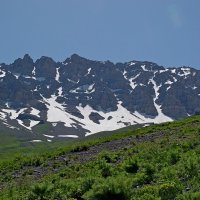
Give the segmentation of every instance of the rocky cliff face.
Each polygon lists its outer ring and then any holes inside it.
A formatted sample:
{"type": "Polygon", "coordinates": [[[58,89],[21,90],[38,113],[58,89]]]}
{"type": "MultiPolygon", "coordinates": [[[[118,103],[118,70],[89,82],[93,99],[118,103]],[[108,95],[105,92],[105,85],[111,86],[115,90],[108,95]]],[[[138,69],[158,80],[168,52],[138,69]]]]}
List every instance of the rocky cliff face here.
{"type": "Polygon", "coordinates": [[[34,62],[29,55],[25,55],[23,59],[18,59],[11,65],[0,64],[0,120],[7,126],[19,129],[24,128],[30,131],[34,131],[38,124],[48,124],[50,130],[45,134],[50,134],[51,138],[58,137],[80,137],[101,131],[108,130],[112,130],[126,126],[135,124],[152,123],[157,123],[179,119],[192,115],[200,111],[200,71],[189,67],[171,68],[165,68],[154,63],[135,61],[114,64],[109,61],[103,62],[93,61],[86,59],[75,54],[61,63],[47,57],[42,57],[34,62]]]}

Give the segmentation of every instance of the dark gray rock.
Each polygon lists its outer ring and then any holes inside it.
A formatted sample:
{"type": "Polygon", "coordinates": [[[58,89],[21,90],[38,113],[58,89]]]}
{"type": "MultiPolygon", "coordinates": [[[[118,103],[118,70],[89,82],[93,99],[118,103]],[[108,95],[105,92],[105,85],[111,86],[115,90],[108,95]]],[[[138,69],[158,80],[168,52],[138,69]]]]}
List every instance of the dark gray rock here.
{"type": "MultiPolygon", "coordinates": [[[[0,108],[5,108],[5,104],[9,102],[10,109],[18,109],[26,107],[28,108],[33,107],[41,111],[41,122],[46,122],[47,118],[47,106],[43,100],[56,96],[56,102],[61,103],[66,112],[80,119],[85,118],[78,109],[78,105],[84,107],[88,105],[95,110],[88,116],[93,122],[98,123],[104,118],[94,111],[102,111],[107,113],[118,110],[119,103],[132,113],[136,111],[147,117],[154,118],[158,115],[158,113],[154,103],[161,107],[163,113],[173,119],[180,119],[189,115],[193,115],[199,113],[200,109],[200,71],[189,67],[175,68],[165,68],[154,63],[148,62],[133,61],[125,63],[119,63],[115,64],[109,61],[103,62],[90,60],[74,54],[63,62],[56,62],[52,59],[44,56],[34,62],[30,56],[26,54],[23,58],[18,59],[9,65],[1,64],[0,71],[0,108]],[[156,102],[153,101],[156,97],[156,102]],[[154,81],[155,85],[151,82],[154,81]]],[[[72,126],[67,130],[80,134],[81,131],[88,132],[81,127],[77,118],[74,122],[75,131],[72,126]]],[[[35,120],[28,114],[20,114],[19,119],[30,119],[35,120]]],[[[61,125],[54,129],[59,131],[67,126],[61,125]]],[[[125,123],[120,120],[119,123],[125,123]]],[[[111,115],[108,120],[112,119],[111,115]]]]}
{"type": "Polygon", "coordinates": [[[98,124],[100,124],[99,120],[101,120],[106,119],[97,113],[93,112],[91,112],[91,114],[89,116],[90,119],[94,122],[98,124]]]}

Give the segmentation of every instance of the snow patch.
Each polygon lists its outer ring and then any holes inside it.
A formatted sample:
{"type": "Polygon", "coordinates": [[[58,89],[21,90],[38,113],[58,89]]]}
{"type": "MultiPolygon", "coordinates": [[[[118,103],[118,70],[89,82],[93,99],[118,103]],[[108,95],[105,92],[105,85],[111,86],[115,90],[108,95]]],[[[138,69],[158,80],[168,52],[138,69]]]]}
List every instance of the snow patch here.
{"type": "Polygon", "coordinates": [[[181,69],[182,73],[179,72],[178,75],[182,77],[182,76],[186,76],[184,77],[187,78],[185,77],[191,74],[191,69],[189,68],[184,68],[182,67],[181,69]]]}
{"type": "Polygon", "coordinates": [[[42,142],[42,140],[41,140],[33,140],[29,142],[38,143],[42,142]]]}
{"type": "Polygon", "coordinates": [[[58,135],[58,137],[63,138],[78,138],[78,136],[76,135],[58,135]]]}
{"type": "Polygon", "coordinates": [[[159,70],[159,73],[163,73],[169,70],[170,69],[166,69],[162,70],[159,70]]]}
{"type": "Polygon", "coordinates": [[[63,88],[61,87],[59,88],[58,89],[58,96],[61,96],[63,92],[63,88]]]}
{"type": "Polygon", "coordinates": [[[24,78],[28,79],[32,79],[36,80],[37,79],[33,76],[31,76],[23,75],[24,78]]]}
{"type": "Polygon", "coordinates": [[[13,73],[13,74],[17,80],[19,78],[21,74],[19,73],[13,73]]]}
{"type": "Polygon", "coordinates": [[[177,79],[174,77],[173,76],[174,82],[177,82],[177,79]]]}
{"type": "Polygon", "coordinates": [[[172,69],[171,72],[171,73],[176,74],[176,69],[172,69]]]}
{"type": "Polygon", "coordinates": [[[144,71],[148,71],[145,67],[145,65],[141,65],[141,67],[143,70],[144,71]]]}
{"type": "Polygon", "coordinates": [[[39,121],[30,120],[30,124],[29,127],[24,126],[28,129],[31,130],[33,130],[31,128],[35,126],[41,122],[39,121]]]}
{"type": "Polygon", "coordinates": [[[123,75],[126,80],[128,80],[127,75],[126,77],[127,72],[128,71],[124,70],[123,75]]]}
{"type": "Polygon", "coordinates": [[[57,123],[52,123],[52,126],[55,127],[57,126],[57,123]]]}
{"type": "Polygon", "coordinates": [[[64,123],[66,127],[72,127],[72,125],[71,124],[75,122],[70,118],[73,118],[73,116],[65,111],[65,107],[59,103],[55,101],[57,97],[54,95],[52,95],[51,98],[44,98],[42,95],[43,101],[44,102],[45,102],[48,109],[47,114],[47,121],[50,122],[62,122],[64,123]]]}
{"type": "MultiPolygon", "coordinates": [[[[84,117],[85,118],[81,119],[65,111],[65,107],[61,104],[57,102],[56,101],[57,96],[53,95],[52,94],[51,98],[47,99],[43,97],[43,102],[45,102],[48,109],[47,114],[47,121],[52,122],[56,125],[57,122],[63,122],[65,127],[73,127],[74,125],[74,120],[81,122],[80,126],[85,129],[89,131],[86,135],[87,136],[91,134],[96,133],[102,131],[109,131],[118,129],[124,127],[128,125],[140,124],[151,123],[157,123],[172,120],[165,116],[160,112],[159,111],[159,116],[153,119],[154,118],[149,118],[144,116],[136,111],[132,113],[122,106],[122,102],[119,101],[117,107],[118,107],[116,111],[105,112],[101,110],[95,110],[87,104],[84,108],[80,105],[76,107],[84,117]],[[100,124],[98,124],[89,119],[89,115],[93,112],[95,112],[102,116],[105,119],[99,120],[100,124]],[[162,116],[166,117],[162,120],[160,120],[160,119],[162,116]],[[108,118],[111,116],[112,117],[109,121],[108,118]]],[[[57,137],[70,137],[70,135],[60,135],[57,137]]],[[[157,94],[155,98],[157,98],[159,94],[155,93],[157,94]]],[[[75,138],[77,136],[71,135],[75,138]]]]}
{"type": "Polygon", "coordinates": [[[79,83],[79,79],[77,82],[73,80],[69,79],[67,79],[68,81],[76,84],[79,83]]]}
{"type": "Polygon", "coordinates": [[[192,87],[193,91],[194,90],[198,88],[195,86],[192,87]]]}
{"type": "Polygon", "coordinates": [[[135,79],[140,76],[141,73],[140,73],[135,76],[129,79],[130,85],[132,87],[133,91],[137,85],[136,82],[134,82],[135,79]]]}
{"type": "Polygon", "coordinates": [[[158,100],[159,94],[159,89],[161,86],[162,85],[158,86],[157,85],[154,79],[153,78],[155,77],[155,73],[154,72],[154,77],[150,80],[153,85],[154,90],[155,92],[155,96],[153,100],[154,100],[154,105],[156,109],[158,114],[155,119],[156,122],[159,123],[170,121],[174,121],[172,119],[164,114],[163,113],[161,107],[161,105],[158,105],[156,102],[157,98],[158,100]]]}
{"type": "MultiPolygon", "coordinates": [[[[33,130],[31,128],[36,125],[40,123],[39,121],[31,120],[30,121],[30,125],[28,126],[24,125],[22,120],[17,119],[17,118],[19,115],[20,114],[24,112],[27,108],[23,108],[18,111],[11,109],[2,109],[3,112],[7,113],[7,116],[12,120],[16,119],[18,123],[19,124],[25,128],[29,130],[33,130]]],[[[39,117],[39,113],[40,111],[34,108],[30,108],[32,109],[30,113],[30,114],[37,115],[35,116],[39,117]]]]}
{"type": "Polygon", "coordinates": [[[40,117],[39,112],[40,114],[40,111],[32,107],[30,108],[32,109],[30,113],[30,114],[35,116],[40,117]]]}
{"type": "Polygon", "coordinates": [[[168,86],[166,89],[167,92],[171,87],[172,86],[168,86]]]}
{"type": "Polygon", "coordinates": [[[23,108],[18,111],[11,109],[2,109],[3,112],[7,113],[8,117],[13,120],[14,119],[16,119],[19,115],[19,114],[23,113],[26,109],[27,108],[23,108]]]}
{"type": "Polygon", "coordinates": [[[94,84],[88,85],[90,84],[86,84],[86,85],[79,86],[79,87],[73,90],[70,90],[70,93],[85,93],[89,94],[94,92],[95,90],[94,88],[93,90],[94,84]]]}
{"type": "Polygon", "coordinates": [[[117,107],[119,108],[115,111],[111,111],[106,113],[102,111],[93,110],[88,104],[84,107],[78,106],[77,108],[81,113],[84,117],[84,119],[81,119],[80,122],[85,124],[86,125],[82,127],[91,131],[85,135],[87,136],[98,132],[105,131],[110,131],[125,127],[125,126],[130,125],[138,124],[153,123],[158,123],[157,119],[148,118],[143,116],[143,115],[136,111],[133,114],[121,105],[122,103],[123,102],[119,101],[117,107]],[[99,120],[100,124],[95,123],[89,119],[89,114],[90,116],[91,112],[95,112],[102,116],[105,119],[99,120]],[[112,117],[109,121],[108,118],[111,116],[112,117]]]}
{"type": "Polygon", "coordinates": [[[0,69],[0,78],[2,78],[6,76],[6,72],[0,69]]]}
{"type": "Polygon", "coordinates": [[[165,82],[165,84],[169,84],[169,85],[173,84],[173,82],[169,80],[165,82]]]}
{"type": "Polygon", "coordinates": [[[90,74],[91,70],[91,68],[89,68],[87,72],[84,76],[86,76],[90,74]]]}
{"type": "Polygon", "coordinates": [[[7,115],[5,114],[7,113],[1,112],[0,113],[0,118],[1,120],[5,120],[7,115]]]}
{"type": "Polygon", "coordinates": [[[60,83],[59,78],[60,80],[60,76],[59,69],[61,68],[56,68],[56,75],[55,80],[60,83]]]}
{"type": "Polygon", "coordinates": [[[43,134],[43,136],[50,138],[54,138],[55,136],[43,134]]]}
{"type": "Polygon", "coordinates": [[[36,74],[36,70],[35,65],[32,71],[32,76],[35,76],[36,74]]]}
{"type": "Polygon", "coordinates": [[[137,64],[134,62],[132,62],[128,65],[131,66],[137,64]]]}

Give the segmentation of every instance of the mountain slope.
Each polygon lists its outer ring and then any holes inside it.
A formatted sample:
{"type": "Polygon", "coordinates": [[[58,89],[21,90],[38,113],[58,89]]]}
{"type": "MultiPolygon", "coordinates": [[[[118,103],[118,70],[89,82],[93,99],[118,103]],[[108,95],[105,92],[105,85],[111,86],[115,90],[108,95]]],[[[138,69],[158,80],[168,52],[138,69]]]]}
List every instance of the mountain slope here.
{"type": "Polygon", "coordinates": [[[180,119],[198,113],[200,109],[200,71],[189,67],[171,68],[165,68],[154,63],[135,61],[114,64],[110,61],[102,62],[89,60],[74,54],[63,62],[56,62],[52,59],[44,56],[34,62],[29,55],[25,55],[23,59],[19,58],[9,65],[3,64],[0,65],[0,121],[11,128],[23,130],[36,134],[37,127],[43,125],[48,126],[48,130],[41,135],[37,140],[46,141],[50,141],[62,138],[75,138],[87,136],[97,132],[115,130],[127,126],[136,124],[157,123],[180,119]]]}
{"type": "Polygon", "coordinates": [[[199,165],[200,137],[199,133],[200,127],[200,116],[194,116],[185,120],[155,125],[130,131],[99,138],[97,133],[95,139],[91,136],[72,143],[61,143],[55,148],[50,151],[48,146],[43,151],[24,153],[22,152],[12,156],[7,159],[0,160],[0,194],[3,199],[58,199],[62,200],[67,199],[113,199],[126,200],[153,199],[170,200],[175,198],[180,200],[191,199],[199,199],[200,195],[199,185],[200,181],[199,165]]]}

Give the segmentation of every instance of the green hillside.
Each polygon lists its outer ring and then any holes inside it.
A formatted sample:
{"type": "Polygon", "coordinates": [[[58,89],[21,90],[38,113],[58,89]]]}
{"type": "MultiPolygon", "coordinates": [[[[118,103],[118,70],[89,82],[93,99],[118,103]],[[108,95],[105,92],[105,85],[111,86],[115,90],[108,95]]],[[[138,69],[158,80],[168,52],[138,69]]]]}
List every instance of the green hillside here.
{"type": "Polygon", "coordinates": [[[0,151],[0,199],[17,199],[21,200],[25,199],[30,200],[38,199],[45,200],[76,200],[81,200],[83,199],[94,200],[171,200],[175,199],[182,200],[187,200],[200,199],[200,116],[195,116],[184,120],[141,128],[123,130],[110,134],[104,134],[92,136],[85,139],[66,142],[60,142],[24,146],[16,141],[12,138],[6,138],[4,133],[1,136],[1,141],[5,140],[12,146],[11,151],[7,146],[4,148],[4,142],[0,142],[1,146],[0,151]]]}

